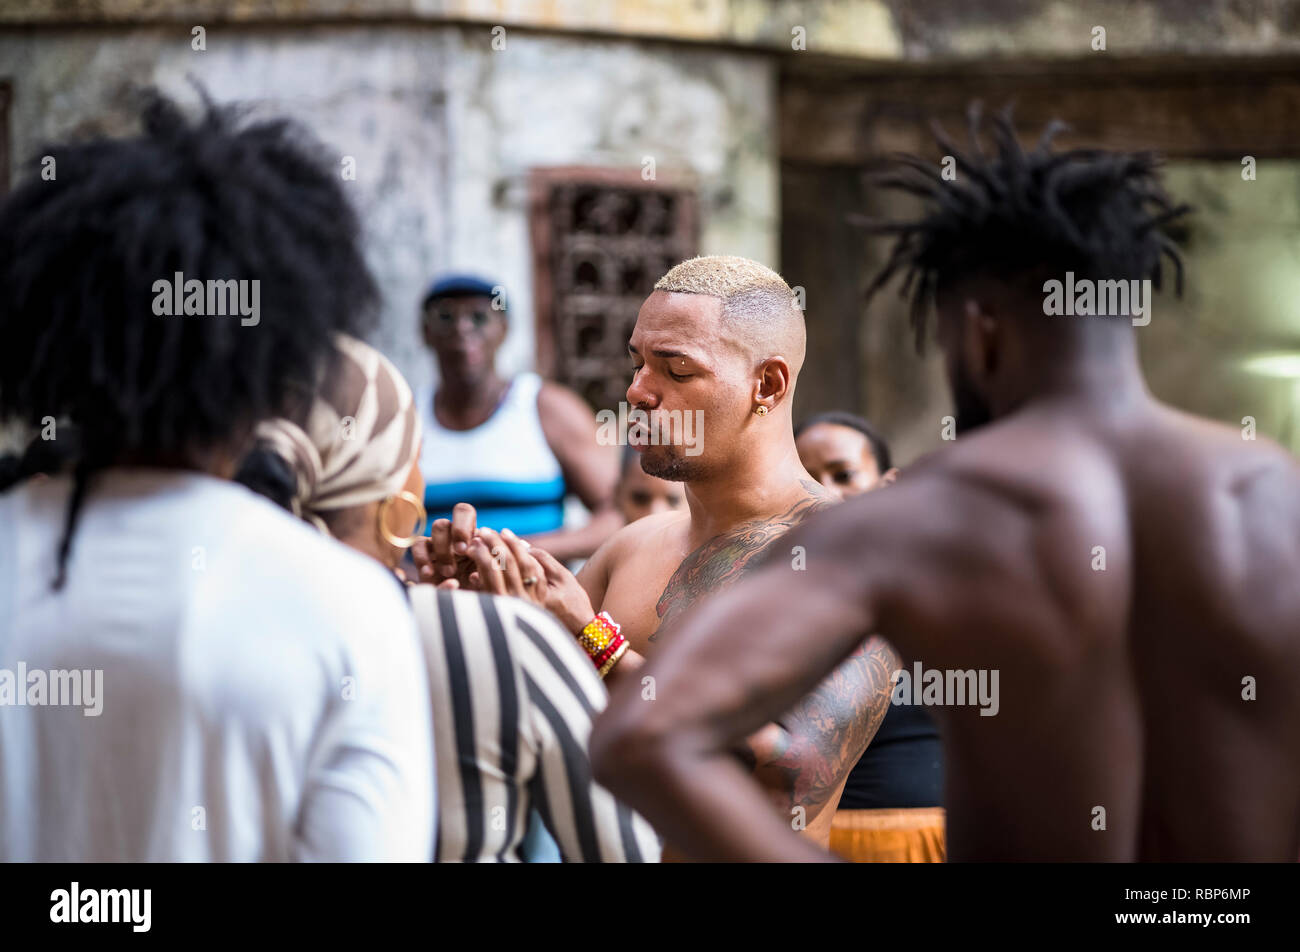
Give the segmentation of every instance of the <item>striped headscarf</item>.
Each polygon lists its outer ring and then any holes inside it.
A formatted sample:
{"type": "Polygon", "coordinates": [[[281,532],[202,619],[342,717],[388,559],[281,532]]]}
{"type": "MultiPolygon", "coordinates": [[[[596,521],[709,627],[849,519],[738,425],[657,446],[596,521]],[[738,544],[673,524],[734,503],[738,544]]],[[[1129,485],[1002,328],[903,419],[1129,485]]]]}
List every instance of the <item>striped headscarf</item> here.
{"type": "Polygon", "coordinates": [[[297,483],[292,505],[295,513],[328,533],[320,514],[382,500],[403,489],[420,445],[420,422],[411,389],[397,368],[375,348],[342,334],[337,339],[338,356],[328,378],[323,382],[303,427],[283,417],[261,422],[257,428],[257,440],[283,457],[293,469],[297,483]]]}

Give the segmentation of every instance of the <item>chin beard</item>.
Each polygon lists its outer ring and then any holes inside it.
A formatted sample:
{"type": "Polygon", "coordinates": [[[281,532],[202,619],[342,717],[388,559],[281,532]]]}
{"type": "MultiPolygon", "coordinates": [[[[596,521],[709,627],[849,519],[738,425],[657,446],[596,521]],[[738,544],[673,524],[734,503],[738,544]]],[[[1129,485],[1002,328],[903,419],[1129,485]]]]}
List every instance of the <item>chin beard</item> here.
{"type": "Polygon", "coordinates": [[[969,381],[964,372],[960,371],[951,381],[951,387],[954,406],[955,429],[959,435],[984,425],[992,421],[993,417],[988,404],[976,391],[969,381]]]}
{"type": "Polygon", "coordinates": [[[649,446],[641,450],[641,468],[647,475],[674,482],[687,482],[698,477],[702,471],[697,460],[675,455],[661,447],[649,446]]]}

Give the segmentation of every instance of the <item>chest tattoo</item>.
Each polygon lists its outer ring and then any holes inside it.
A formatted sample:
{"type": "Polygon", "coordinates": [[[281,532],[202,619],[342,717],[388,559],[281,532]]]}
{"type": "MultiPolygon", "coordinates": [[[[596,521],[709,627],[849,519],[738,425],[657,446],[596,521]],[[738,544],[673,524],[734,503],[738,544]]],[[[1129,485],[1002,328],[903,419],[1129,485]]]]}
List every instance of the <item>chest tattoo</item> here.
{"type": "Polygon", "coordinates": [[[648,637],[654,643],[670,622],[687,610],[702,597],[725,590],[739,580],[750,567],[756,565],[779,537],[813,513],[830,505],[831,501],[816,484],[803,481],[810,494],[793,505],[785,512],[772,518],[749,521],[709,540],[688,555],[670,578],[656,605],[658,624],[655,632],[648,637]]]}

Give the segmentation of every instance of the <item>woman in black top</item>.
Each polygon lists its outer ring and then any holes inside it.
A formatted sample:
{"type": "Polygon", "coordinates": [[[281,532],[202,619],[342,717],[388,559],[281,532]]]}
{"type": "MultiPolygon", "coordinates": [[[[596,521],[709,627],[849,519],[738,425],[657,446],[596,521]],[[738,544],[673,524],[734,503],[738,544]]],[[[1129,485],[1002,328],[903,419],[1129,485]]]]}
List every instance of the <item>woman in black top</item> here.
{"type": "MultiPolygon", "coordinates": [[[[848,777],[832,827],[830,845],[837,854],[856,862],[941,862],[945,859],[944,818],[942,806],[942,750],[937,726],[922,706],[895,705],[889,709],[872,741],[848,777]]],[[[830,492],[841,499],[890,485],[898,474],[892,466],[887,444],[865,419],[846,413],[830,413],[810,418],[794,430],[802,465],[830,492]]]]}

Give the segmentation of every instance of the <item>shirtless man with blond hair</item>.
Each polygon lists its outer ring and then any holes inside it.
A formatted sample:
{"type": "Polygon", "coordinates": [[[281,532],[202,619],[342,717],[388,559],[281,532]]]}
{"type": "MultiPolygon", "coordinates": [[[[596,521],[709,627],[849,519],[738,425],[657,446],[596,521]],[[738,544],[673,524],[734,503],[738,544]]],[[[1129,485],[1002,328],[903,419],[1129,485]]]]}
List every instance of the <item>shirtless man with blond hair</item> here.
{"type": "Polygon", "coordinates": [[[1050,128],[1036,149],[1023,150],[1007,116],[994,123],[992,146],[940,143],[960,169],[957,182],[943,180],[937,163],[911,157],[893,184],[928,200],[920,217],[885,225],[899,239],[877,286],[895,274],[909,275],[919,340],[933,309],[954,399],[959,440],[917,463],[887,492],[865,493],[807,521],[788,540],[807,547],[806,572],[772,562],[690,615],[646,667],[661,700],[649,706],[618,692],[591,736],[595,775],[696,858],[737,861],[828,859],[771,818],[761,790],[729,757],[730,746],[817,684],[871,632],[882,631],[907,659],[944,672],[1000,671],[998,715],[958,702],[934,709],[943,730],[949,857],[960,860],[1294,861],[1300,844],[1300,467],[1274,443],[1176,410],[1152,397],[1143,378],[1136,345],[1151,304],[1069,316],[1054,312],[1048,296],[1075,275],[1088,284],[1159,281],[1163,256],[1177,253],[1161,227],[1183,211],[1162,192],[1154,156],[1089,149],[1054,152],[1050,128]]]}
{"type": "MultiPolygon", "coordinates": [[[[645,473],[684,483],[687,509],[643,518],[614,534],[585,565],[576,581],[547,553],[526,549],[519,539],[474,528],[472,508],[459,506],[453,521],[435,525],[429,548],[434,563],[423,567],[424,578],[453,576],[487,591],[523,594],[553,610],[576,634],[601,610],[616,620],[632,648],[608,676],[611,686],[634,680],[643,656],[652,656],[685,611],[706,597],[725,590],[763,559],[797,563],[799,556],[778,542],[785,532],[831,500],[801,464],[793,438],[792,402],[805,351],[805,324],[790,287],[778,274],[755,262],[737,257],[700,257],[683,262],[665,274],[641,308],[628,348],[635,372],[626,399],[646,416],[627,436],[639,448],[645,473]],[[702,410],[702,438],[696,445],[662,437],[672,421],[702,410]],[[653,433],[659,442],[643,446],[653,433]]],[[[897,657],[883,640],[865,636],[863,642],[820,684],[733,750],[764,786],[783,823],[824,846],[846,776],[873,736],[888,706],[897,657]]],[[[651,705],[651,692],[637,683],[627,687],[651,705]]]]}

